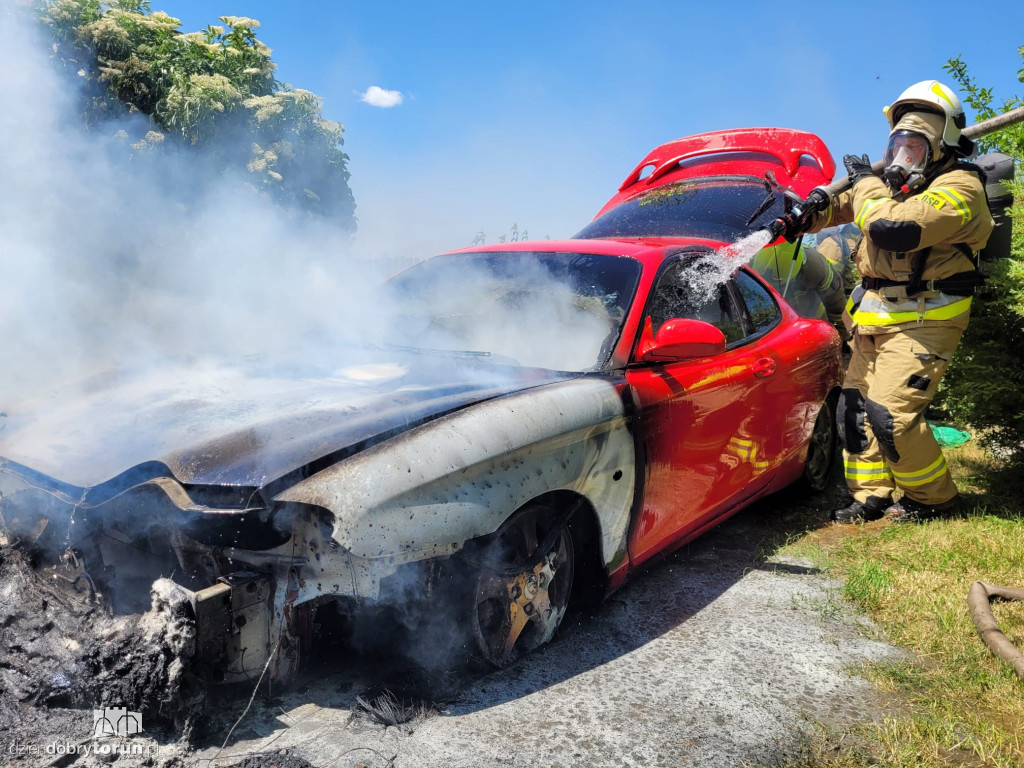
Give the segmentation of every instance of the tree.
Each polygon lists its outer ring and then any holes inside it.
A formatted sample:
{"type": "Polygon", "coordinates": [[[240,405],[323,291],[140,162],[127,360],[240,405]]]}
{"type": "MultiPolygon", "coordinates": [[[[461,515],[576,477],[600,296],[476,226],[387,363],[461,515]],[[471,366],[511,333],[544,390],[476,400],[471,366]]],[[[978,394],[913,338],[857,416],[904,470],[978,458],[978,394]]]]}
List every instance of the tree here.
{"type": "MultiPolygon", "coordinates": [[[[1015,463],[1024,463],[1024,401],[1019,394],[1024,387],[1024,228],[1024,126],[1019,124],[979,139],[981,151],[999,151],[1015,159],[1016,170],[1015,179],[1009,186],[1014,198],[1010,213],[1012,224],[1012,240],[1010,256],[982,265],[988,283],[972,307],[972,319],[940,390],[941,402],[951,417],[980,431],[982,440],[1015,463]]],[[[948,61],[945,67],[960,87],[964,102],[975,110],[979,119],[986,119],[1021,105],[1024,101],[1018,97],[1007,99],[998,110],[993,104],[993,90],[981,87],[969,75],[966,64],[958,57],[948,61]]],[[[1017,73],[1018,80],[1024,82],[1023,66],[1017,73]]],[[[1024,60],[1024,46],[1017,50],[1024,60]]]]}
{"type": "Polygon", "coordinates": [[[130,122],[123,130],[131,152],[140,157],[170,153],[183,146],[201,154],[212,179],[231,172],[242,175],[251,185],[282,205],[332,220],[349,230],[355,230],[354,199],[348,184],[347,155],[341,150],[343,126],[322,117],[319,97],[276,80],[270,49],[257,39],[258,20],[222,15],[219,25],[210,25],[200,32],[181,33],[179,20],[161,11],[151,12],[149,0],[44,0],[41,17],[53,35],[55,63],[82,83],[82,117],[92,129],[113,118],[142,113],[150,123],[134,130],[130,122]]]}

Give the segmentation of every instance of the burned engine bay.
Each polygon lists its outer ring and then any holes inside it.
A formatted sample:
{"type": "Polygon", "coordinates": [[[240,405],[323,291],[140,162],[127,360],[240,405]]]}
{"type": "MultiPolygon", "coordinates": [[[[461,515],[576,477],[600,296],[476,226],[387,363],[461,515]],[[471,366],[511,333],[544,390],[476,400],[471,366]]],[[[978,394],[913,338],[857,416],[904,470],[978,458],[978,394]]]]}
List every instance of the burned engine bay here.
{"type": "Polygon", "coordinates": [[[455,683],[448,671],[482,662],[501,667],[550,639],[566,612],[575,565],[569,534],[581,544],[579,562],[595,594],[607,588],[606,573],[624,568],[630,511],[634,500],[634,439],[618,380],[532,373],[522,382],[485,380],[470,386],[378,388],[349,380],[322,380],[291,388],[275,381],[262,400],[230,379],[208,397],[165,377],[130,403],[123,390],[102,390],[97,417],[82,419],[82,401],[50,396],[34,411],[14,414],[0,438],[0,685],[17,707],[125,707],[183,730],[211,695],[233,687],[249,693],[290,682],[310,659],[337,658],[339,664],[381,645],[398,657],[425,694],[455,683]]]}
{"type": "Polygon", "coordinates": [[[379,594],[379,585],[360,584],[359,565],[331,537],[331,513],[315,507],[292,503],[263,505],[261,494],[251,489],[186,488],[171,477],[155,477],[121,490],[94,488],[77,497],[20,467],[2,462],[0,474],[0,684],[19,701],[40,706],[85,707],[112,702],[179,725],[200,705],[208,684],[252,682],[261,679],[287,683],[312,644],[317,611],[330,614],[333,627],[361,606],[348,594],[379,594]]]}

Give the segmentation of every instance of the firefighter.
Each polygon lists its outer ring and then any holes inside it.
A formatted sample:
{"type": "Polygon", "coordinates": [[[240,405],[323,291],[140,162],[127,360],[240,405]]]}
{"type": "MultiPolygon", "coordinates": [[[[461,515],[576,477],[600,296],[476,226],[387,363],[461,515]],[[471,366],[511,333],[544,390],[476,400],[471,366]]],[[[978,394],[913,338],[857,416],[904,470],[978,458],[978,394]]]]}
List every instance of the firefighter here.
{"type": "Polygon", "coordinates": [[[845,341],[848,335],[842,319],[846,298],[841,277],[826,258],[816,249],[806,246],[798,248],[791,244],[782,244],[761,249],[751,261],[751,267],[769,282],[802,317],[825,319],[832,323],[845,341]]]}
{"type": "Polygon", "coordinates": [[[853,499],[832,515],[837,522],[850,523],[887,516],[896,522],[915,521],[954,510],[958,494],[942,452],[923,416],[968,324],[972,297],[981,280],[976,257],[994,228],[979,171],[959,159],[972,155],[973,143],[961,134],[966,120],[957,95],[946,86],[932,79],[912,85],[885,111],[891,129],[881,179],[874,175],[867,156],[846,155],[843,160],[853,186],[832,199],[822,187],[810,192],[803,215],[784,218],[786,238],[854,220],[864,235],[855,257],[862,280],[847,304],[853,324],[852,353],[837,411],[847,485],[853,499]],[[893,491],[903,492],[894,505],[893,491]]]}
{"type": "Polygon", "coordinates": [[[861,280],[854,261],[854,256],[860,232],[855,224],[849,223],[839,227],[829,228],[818,233],[816,247],[841,276],[847,296],[861,280]]]}

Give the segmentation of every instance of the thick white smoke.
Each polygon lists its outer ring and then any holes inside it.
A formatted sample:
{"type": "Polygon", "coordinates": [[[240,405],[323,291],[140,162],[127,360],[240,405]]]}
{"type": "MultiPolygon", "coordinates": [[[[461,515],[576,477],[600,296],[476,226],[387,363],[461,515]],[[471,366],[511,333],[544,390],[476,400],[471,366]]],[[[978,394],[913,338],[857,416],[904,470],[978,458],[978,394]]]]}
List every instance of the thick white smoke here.
{"type": "Polygon", "coordinates": [[[358,306],[366,285],[380,280],[381,272],[370,262],[353,257],[348,236],[342,229],[273,207],[237,179],[209,188],[199,154],[185,150],[142,162],[130,160],[123,129],[138,135],[138,128],[113,121],[84,130],[76,109],[76,95],[47,59],[48,47],[20,13],[7,8],[0,12],[0,66],[6,75],[0,79],[0,145],[6,149],[0,192],[0,330],[4,374],[0,379],[0,407],[40,388],[113,364],[155,363],[167,357],[213,355],[225,357],[285,349],[313,329],[338,340],[351,333],[369,308],[358,306]],[[186,187],[195,178],[195,192],[186,187]]]}
{"type": "MultiPolygon", "coordinates": [[[[185,148],[133,159],[125,135],[140,136],[151,128],[142,116],[83,128],[74,81],[56,72],[41,31],[7,8],[0,12],[0,66],[6,75],[0,82],[0,145],[8,149],[0,187],[0,334],[4,374],[0,379],[0,412],[18,412],[17,403],[59,390],[61,403],[74,394],[74,381],[92,387],[91,375],[119,366],[159,373],[166,366],[193,366],[198,379],[203,371],[254,360],[312,362],[328,373],[349,365],[348,347],[402,314],[405,308],[384,302],[374,289],[400,265],[394,257],[376,259],[372,242],[354,243],[342,228],[277,208],[236,178],[211,185],[201,154],[185,148]]],[[[525,308],[489,307],[485,329],[466,341],[473,348],[516,352],[522,363],[558,368],[583,368],[595,361],[591,350],[579,355],[570,346],[598,350],[610,327],[574,310],[566,316],[563,302],[544,300],[525,308]]],[[[454,299],[465,300],[457,274],[443,287],[454,299]]],[[[553,285],[552,297],[565,289],[553,285]]]]}

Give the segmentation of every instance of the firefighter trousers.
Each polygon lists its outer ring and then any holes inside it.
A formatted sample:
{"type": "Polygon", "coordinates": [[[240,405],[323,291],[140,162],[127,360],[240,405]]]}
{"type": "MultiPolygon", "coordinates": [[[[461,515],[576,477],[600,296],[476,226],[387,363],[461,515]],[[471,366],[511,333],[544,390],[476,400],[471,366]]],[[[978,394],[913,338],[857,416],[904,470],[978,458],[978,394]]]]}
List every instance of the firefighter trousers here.
{"type": "Polygon", "coordinates": [[[857,501],[864,502],[870,497],[889,497],[897,487],[908,497],[925,505],[935,505],[952,499],[957,493],[941,449],[924,417],[963,333],[962,328],[944,325],[921,325],[885,334],[867,335],[856,329],[851,345],[851,356],[837,413],[838,428],[843,448],[844,468],[848,489],[857,501]]]}

